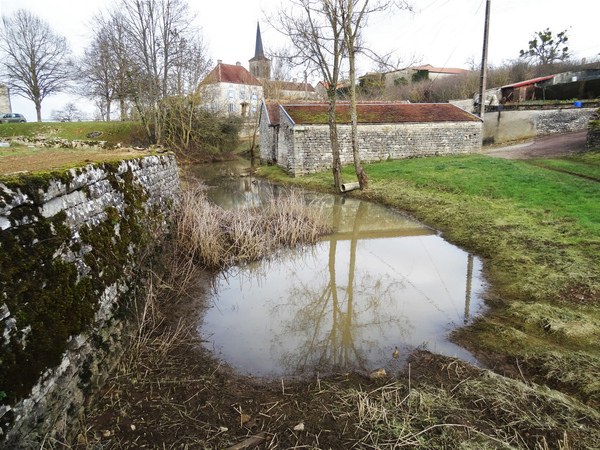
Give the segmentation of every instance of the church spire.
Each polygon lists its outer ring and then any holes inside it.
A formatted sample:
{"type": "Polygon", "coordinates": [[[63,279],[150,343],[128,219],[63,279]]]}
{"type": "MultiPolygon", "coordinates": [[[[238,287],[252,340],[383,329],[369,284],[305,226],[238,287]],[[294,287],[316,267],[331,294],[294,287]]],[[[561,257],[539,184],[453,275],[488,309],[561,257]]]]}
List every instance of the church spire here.
{"type": "Polygon", "coordinates": [[[264,55],[264,51],[263,47],[261,34],[260,29],[260,24],[257,23],[256,43],[255,50],[255,56],[249,60],[250,70],[251,74],[255,77],[259,79],[270,79],[270,60],[264,55]]]}
{"type": "Polygon", "coordinates": [[[264,58],[264,54],[262,41],[259,23],[257,22],[256,44],[255,50],[255,54],[254,58],[260,58],[260,57],[264,58]]]}

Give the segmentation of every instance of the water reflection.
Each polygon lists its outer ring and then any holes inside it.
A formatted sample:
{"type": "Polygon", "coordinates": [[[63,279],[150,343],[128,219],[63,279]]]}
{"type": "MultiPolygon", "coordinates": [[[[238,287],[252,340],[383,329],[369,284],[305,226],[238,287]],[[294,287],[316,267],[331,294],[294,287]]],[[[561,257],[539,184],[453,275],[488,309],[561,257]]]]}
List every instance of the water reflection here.
{"type": "MultiPolygon", "coordinates": [[[[314,247],[284,251],[270,260],[237,268],[218,275],[216,292],[199,328],[200,334],[222,359],[241,372],[261,376],[274,376],[359,370],[368,371],[383,367],[393,371],[399,369],[412,349],[420,347],[475,362],[470,353],[446,340],[448,331],[469,322],[472,310],[477,311],[482,301],[476,293],[482,290],[481,265],[478,259],[447,243],[431,230],[391,210],[349,198],[318,196],[330,211],[334,232],[314,247]],[[400,354],[397,359],[392,356],[397,347],[400,354]]],[[[245,198],[244,203],[260,202],[262,193],[258,188],[255,196],[245,198]]]]}

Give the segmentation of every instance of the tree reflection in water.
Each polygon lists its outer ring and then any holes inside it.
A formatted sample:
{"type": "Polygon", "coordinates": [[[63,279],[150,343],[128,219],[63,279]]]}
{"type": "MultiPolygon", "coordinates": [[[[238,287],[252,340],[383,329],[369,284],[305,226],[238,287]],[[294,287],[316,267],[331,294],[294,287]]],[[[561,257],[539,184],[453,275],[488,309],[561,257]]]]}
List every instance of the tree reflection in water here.
{"type": "MultiPolygon", "coordinates": [[[[346,287],[338,287],[336,283],[336,256],[338,239],[334,234],[329,241],[329,271],[308,283],[293,283],[287,296],[297,311],[293,317],[282,324],[280,333],[273,341],[273,348],[281,348],[281,341],[292,336],[299,345],[294,349],[280,355],[279,364],[289,374],[299,375],[308,372],[334,372],[347,370],[351,368],[367,371],[372,357],[367,357],[366,353],[379,352],[379,359],[385,359],[385,352],[391,360],[395,342],[390,341],[390,345],[381,348],[378,340],[371,337],[374,328],[378,329],[378,335],[406,335],[412,327],[406,318],[387,314],[384,307],[385,303],[392,303],[404,286],[401,282],[392,280],[386,273],[374,278],[367,272],[358,273],[360,278],[355,284],[356,260],[356,251],[361,224],[366,220],[367,204],[362,202],[358,206],[352,229],[348,279],[346,287]],[[357,306],[354,302],[355,292],[361,299],[357,306]]],[[[341,198],[336,197],[333,209],[334,230],[340,228],[341,198]]],[[[289,305],[271,305],[274,310],[289,305]]]]}
{"type": "MultiPolygon", "coordinates": [[[[468,322],[481,303],[480,297],[471,293],[482,290],[480,261],[446,242],[433,231],[395,212],[377,205],[339,196],[326,196],[318,200],[330,205],[334,232],[316,246],[283,251],[269,260],[234,268],[217,276],[213,307],[206,312],[198,331],[207,342],[206,346],[239,371],[259,376],[274,376],[359,370],[368,371],[382,367],[393,370],[401,366],[412,349],[422,347],[475,362],[470,354],[447,340],[447,331],[468,322]],[[400,349],[400,359],[392,358],[396,346],[400,349]]],[[[222,195],[231,207],[256,204],[263,194],[261,183],[252,183],[252,179],[228,180],[222,195]],[[239,195],[232,185],[238,185],[245,194],[239,195]]]]}

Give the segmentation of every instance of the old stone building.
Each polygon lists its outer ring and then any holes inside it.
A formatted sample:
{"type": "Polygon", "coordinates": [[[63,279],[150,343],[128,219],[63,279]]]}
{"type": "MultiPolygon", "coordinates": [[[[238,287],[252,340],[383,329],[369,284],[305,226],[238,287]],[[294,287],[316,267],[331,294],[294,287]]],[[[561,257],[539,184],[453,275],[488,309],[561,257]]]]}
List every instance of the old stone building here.
{"type": "Polygon", "coordinates": [[[8,88],[4,85],[0,83],[0,114],[10,113],[12,112],[8,88]]]}
{"type": "MultiPolygon", "coordinates": [[[[359,144],[361,161],[366,162],[444,155],[472,154],[481,151],[482,121],[478,117],[450,104],[364,103],[357,106],[359,144]]],[[[259,126],[260,138],[260,156],[263,161],[277,164],[293,177],[332,168],[332,160],[328,122],[328,103],[286,104],[263,102],[259,126]]],[[[337,106],[338,135],[342,165],[353,164],[349,104],[342,103],[337,106]]]]}

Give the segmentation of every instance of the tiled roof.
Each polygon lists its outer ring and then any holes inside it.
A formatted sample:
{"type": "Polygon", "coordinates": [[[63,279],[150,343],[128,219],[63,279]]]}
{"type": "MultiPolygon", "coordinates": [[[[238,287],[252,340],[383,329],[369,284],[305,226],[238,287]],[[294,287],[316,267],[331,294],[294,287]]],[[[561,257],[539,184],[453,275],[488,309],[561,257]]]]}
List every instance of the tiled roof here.
{"type": "Polygon", "coordinates": [[[231,65],[220,63],[218,63],[216,67],[209,73],[202,83],[205,84],[211,84],[220,82],[227,83],[262,86],[259,80],[254,77],[247,69],[240,65],[231,65]]]}
{"type": "Polygon", "coordinates": [[[273,102],[265,102],[265,103],[267,110],[269,122],[271,124],[275,124],[279,123],[280,119],[280,107],[279,103],[273,102]]]}
{"type": "MultiPolygon", "coordinates": [[[[446,103],[434,104],[423,103],[419,104],[391,103],[363,103],[357,105],[358,123],[388,123],[459,122],[480,121],[481,119],[451,104],[446,103]]],[[[328,124],[328,103],[321,104],[283,104],[283,108],[296,124],[328,124]]],[[[350,107],[348,103],[337,104],[337,123],[345,124],[350,123],[350,107]]],[[[271,123],[275,123],[272,118],[271,123]]]]}

